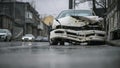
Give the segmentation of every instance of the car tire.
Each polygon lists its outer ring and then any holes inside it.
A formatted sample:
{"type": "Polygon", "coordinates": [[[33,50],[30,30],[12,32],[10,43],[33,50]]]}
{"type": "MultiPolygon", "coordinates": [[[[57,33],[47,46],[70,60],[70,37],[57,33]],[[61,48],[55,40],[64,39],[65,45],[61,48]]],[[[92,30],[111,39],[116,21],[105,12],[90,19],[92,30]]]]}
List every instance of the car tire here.
{"type": "Polygon", "coordinates": [[[11,39],[8,41],[11,42],[13,40],[11,39]]]}
{"type": "Polygon", "coordinates": [[[53,41],[51,40],[49,41],[50,45],[58,45],[58,42],[57,41],[53,41]]]}
{"type": "Polygon", "coordinates": [[[61,40],[60,45],[64,45],[64,42],[62,41],[61,40]]]}
{"type": "Polygon", "coordinates": [[[6,43],[8,40],[7,36],[4,40],[6,43]]]}

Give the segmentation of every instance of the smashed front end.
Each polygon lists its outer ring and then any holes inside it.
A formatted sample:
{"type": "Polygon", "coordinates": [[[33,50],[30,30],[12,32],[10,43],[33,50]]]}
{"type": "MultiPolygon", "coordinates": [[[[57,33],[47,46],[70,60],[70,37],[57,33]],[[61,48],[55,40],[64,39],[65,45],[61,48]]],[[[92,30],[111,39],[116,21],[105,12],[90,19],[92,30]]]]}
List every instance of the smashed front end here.
{"type": "Polygon", "coordinates": [[[99,41],[97,42],[104,42],[105,36],[105,31],[102,30],[103,25],[101,23],[101,18],[98,18],[98,16],[66,16],[61,18],[60,18],[56,20],[54,20],[52,27],[53,30],[50,32],[50,44],[57,45],[59,43],[61,44],[59,45],[64,45],[64,42],[66,42],[74,44],[78,44],[86,42],[90,43],[89,42],[99,41]]]}

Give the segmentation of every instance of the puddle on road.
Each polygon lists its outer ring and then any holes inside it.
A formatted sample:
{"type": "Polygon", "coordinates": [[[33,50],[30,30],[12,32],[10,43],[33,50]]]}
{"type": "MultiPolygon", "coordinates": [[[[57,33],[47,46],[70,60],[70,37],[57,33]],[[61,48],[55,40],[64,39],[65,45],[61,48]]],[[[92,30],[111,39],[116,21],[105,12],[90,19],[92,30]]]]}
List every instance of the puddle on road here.
{"type": "Polygon", "coordinates": [[[120,48],[111,47],[107,46],[49,46],[48,43],[32,43],[32,44],[28,42],[18,42],[20,43],[15,42],[17,43],[12,43],[12,47],[13,45],[14,47],[6,49],[0,49],[0,68],[119,68],[120,66],[118,65],[120,61],[120,48]],[[17,47],[14,45],[18,45],[17,47]],[[22,45],[23,43],[23,47],[22,45]]]}

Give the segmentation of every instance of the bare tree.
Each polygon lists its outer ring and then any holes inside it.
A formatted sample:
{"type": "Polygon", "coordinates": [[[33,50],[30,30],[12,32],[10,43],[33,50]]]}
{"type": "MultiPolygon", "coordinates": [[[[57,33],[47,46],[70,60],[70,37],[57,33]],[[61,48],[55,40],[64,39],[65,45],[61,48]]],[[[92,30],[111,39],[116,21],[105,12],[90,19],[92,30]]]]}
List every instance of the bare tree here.
{"type": "Polygon", "coordinates": [[[92,0],[93,2],[93,9],[95,10],[96,9],[96,5],[97,5],[104,9],[105,13],[107,8],[106,7],[106,0],[92,0]]]}

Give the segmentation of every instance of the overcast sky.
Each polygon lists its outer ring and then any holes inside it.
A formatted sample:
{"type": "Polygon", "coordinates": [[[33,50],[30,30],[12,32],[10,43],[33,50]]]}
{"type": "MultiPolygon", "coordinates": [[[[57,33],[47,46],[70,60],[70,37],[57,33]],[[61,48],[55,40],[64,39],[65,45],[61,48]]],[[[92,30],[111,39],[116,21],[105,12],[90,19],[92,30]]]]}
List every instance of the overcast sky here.
{"type": "MultiPolygon", "coordinates": [[[[68,8],[69,4],[69,0],[19,0],[20,1],[28,2],[29,1],[30,3],[34,3],[35,7],[35,8],[39,13],[41,15],[51,15],[56,16],[63,10],[69,9],[68,8]]],[[[85,3],[82,3],[77,6],[76,5],[76,9],[90,9],[90,4],[87,2],[83,2],[85,3]]]]}
{"type": "Polygon", "coordinates": [[[35,5],[36,9],[39,13],[40,14],[53,15],[59,14],[62,10],[64,10],[68,9],[68,6],[69,0],[16,0],[18,1],[29,2],[33,2],[35,5]]]}
{"type": "Polygon", "coordinates": [[[36,4],[35,2],[36,6],[37,11],[38,9],[39,14],[49,14],[47,15],[52,14],[57,14],[61,12],[63,10],[69,9],[68,8],[68,0],[36,0],[36,4]]]}

